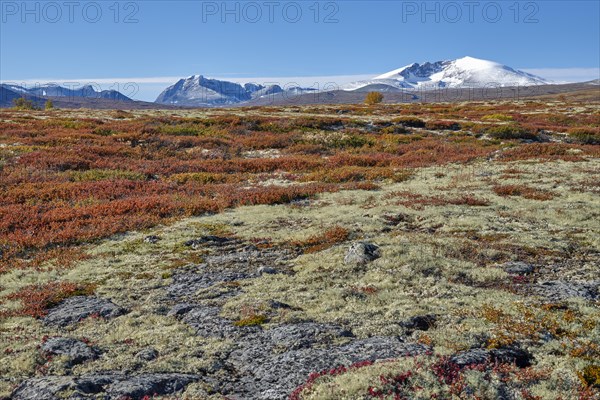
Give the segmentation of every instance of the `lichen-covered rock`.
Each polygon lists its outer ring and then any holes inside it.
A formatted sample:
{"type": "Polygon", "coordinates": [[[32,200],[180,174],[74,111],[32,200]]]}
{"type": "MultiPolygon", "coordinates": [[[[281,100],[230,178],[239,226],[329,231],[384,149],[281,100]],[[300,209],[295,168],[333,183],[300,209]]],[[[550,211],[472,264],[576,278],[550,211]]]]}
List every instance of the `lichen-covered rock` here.
{"type": "Polygon", "coordinates": [[[44,355],[52,355],[67,356],[70,365],[74,365],[82,363],[86,361],[95,359],[98,355],[98,351],[85,343],[79,340],[72,338],[60,337],[48,338],[41,346],[40,349],[44,355]]]}
{"type": "Polygon", "coordinates": [[[73,389],[76,394],[83,394],[85,395],[103,393],[109,385],[116,381],[125,379],[125,375],[118,373],[100,373],[96,374],[91,374],[75,378],[74,387],[73,389]]]}
{"type": "Polygon", "coordinates": [[[93,296],[75,296],[65,300],[50,310],[47,315],[43,320],[45,324],[54,326],[63,327],[76,323],[92,315],[107,318],[113,318],[124,314],[126,311],[109,300],[93,296]]]}
{"type": "Polygon", "coordinates": [[[492,356],[493,361],[499,363],[503,363],[514,364],[521,368],[530,366],[532,361],[533,357],[530,353],[520,348],[516,347],[507,347],[505,348],[493,349],[490,351],[492,356]]]}
{"type": "Polygon", "coordinates": [[[533,289],[534,293],[547,297],[550,301],[560,301],[576,297],[582,298],[588,300],[595,300],[599,298],[600,285],[600,281],[592,282],[577,282],[555,281],[547,281],[534,286],[533,289]]]}
{"type": "Polygon", "coordinates": [[[143,361],[151,361],[157,358],[158,356],[158,351],[153,348],[149,347],[141,350],[136,354],[136,358],[143,361]]]}
{"type": "Polygon", "coordinates": [[[107,389],[107,393],[114,398],[127,398],[138,399],[144,396],[162,395],[173,394],[183,390],[189,384],[199,379],[198,375],[181,374],[173,373],[154,373],[150,374],[144,374],[136,376],[123,380],[118,381],[110,385],[107,389]]]}
{"type": "Polygon", "coordinates": [[[146,396],[173,394],[183,390],[189,384],[200,379],[198,375],[171,373],[152,373],[133,376],[129,377],[118,373],[106,373],[104,374],[92,374],[80,377],[60,376],[51,376],[40,378],[31,378],[19,385],[12,394],[11,398],[15,400],[55,400],[62,399],[68,395],[70,399],[91,398],[114,399],[140,399],[146,396]]]}
{"type": "Polygon", "coordinates": [[[434,326],[437,320],[437,316],[432,314],[428,314],[426,315],[421,315],[412,317],[405,321],[403,321],[399,324],[406,330],[407,334],[417,330],[426,331],[430,329],[430,328],[434,326]]]}
{"type": "Polygon", "coordinates": [[[507,348],[491,349],[491,350],[480,348],[472,349],[460,352],[451,357],[449,360],[460,367],[465,367],[471,365],[477,365],[495,363],[514,364],[522,368],[531,365],[532,355],[526,351],[517,347],[505,347],[507,348]]]}
{"type": "Polygon", "coordinates": [[[505,271],[510,274],[519,275],[523,275],[533,273],[534,269],[533,265],[524,262],[520,262],[508,262],[500,266],[505,271]]]}
{"type": "Polygon", "coordinates": [[[272,399],[286,399],[293,390],[304,382],[312,372],[318,372],[340,366],[347,366],[360,361],[371,361],[423,354],[429,349],[424,345],[405,343],[396,338],[386,337],[374,337],[355,341],[351,332],[332,325],[309,323],[284,325],[252,335],[245,336],[238,341],[238,348],[231,353],[228,360],[235,372],[236,379],[231,382],[222,382],[218,389],[226,393],[238,396],[233,398],[272,399]]]}
{"type": "Polygon", "coordinates": [[[491,360],[491,355],[488,349],[476,348],[460,352],[451,357],[449,360],[460,367],[464,367],[470,365],[476,365],[489,363],[491,360]]]}
{"type": "Polygon", "coordinates": [[[194,304],[184,303],[177,303],[179,304],[175,304],[167,313],[167,316],[180,316],[185,314],[194,308],[194,304]]]}
{"type": "Polygon", "coordinates": [[[35,378],[29,379],[20,384],[13,392],[11,398],[14,400],[58,400],[57,394],[74,386],[73,378],[65,376],[49,376],[51,377],[35,378]]]}
{"type": "Polygon", "coordinates": [[[345,257],[344,262],[347,264],[354,264],[363,265],[381,257],[379,246],[368,242],[359,241],[361,242],[356,242],[351,245],[345,257]]]}
{"type": "Polygon", "coordinates": [[[220,237],[212,235],[206,235],[208,236],[203,236],[197,239],[193,239],[185,242],[185,246],[191,247],[195,249],[204,246],[218,246],[235,241],[233,239],[225,237],[220,237]]]}
{"type": "Polygon", "coordinates": [[[188,324],[195,330],[197,335],[204,337],[229,338],[231,339],[247,333],[259,331],[260,327],[238,327],[233,324],[234,321],[219,316],[220,309],[217,307],[199,306],[194,308],[183,316],[182,321],[188,324]]]}

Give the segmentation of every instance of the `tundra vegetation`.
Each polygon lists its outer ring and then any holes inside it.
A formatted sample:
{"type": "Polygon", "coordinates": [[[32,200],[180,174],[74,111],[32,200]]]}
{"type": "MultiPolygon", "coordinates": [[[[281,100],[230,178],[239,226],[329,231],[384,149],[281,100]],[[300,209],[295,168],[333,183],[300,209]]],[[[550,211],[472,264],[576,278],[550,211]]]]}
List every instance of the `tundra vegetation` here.
{"type": "Polygon", "coordinates": [[[347,399],[595,399],[600,397],[600,104],[559,101],[483,102],[479,103],[276,107],[164,111],[32,110],[25,105],[0,112],[0,395],[23,400],[43,391],[50,398],[93,398],[104,393],[114,397],[211,399],[238,398],[347,399]],[[377,255],[363,263],[344,262],[348,249],[355,243],[376,244],[377,255]]]}

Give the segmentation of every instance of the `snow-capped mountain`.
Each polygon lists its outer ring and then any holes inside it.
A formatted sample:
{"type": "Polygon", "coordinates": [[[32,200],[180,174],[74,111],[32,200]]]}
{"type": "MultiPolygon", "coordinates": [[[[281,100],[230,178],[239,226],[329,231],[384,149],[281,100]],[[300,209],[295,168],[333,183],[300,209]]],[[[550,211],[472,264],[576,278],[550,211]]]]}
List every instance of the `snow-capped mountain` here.
{"type": "Polygon", "coordinates": [[[453,60],[432,62],[426,62],[422,64],[416,63],[403,67],[375,77],[371,80],[355,82],[347,86],[345,90],[357,90],[376,85],[389,87],[389,90],[400,90],[410,88],[428,89],[447,88],[530,86],[550,83],[540,77],[491,61],[468,57],[453,60]]]}
{"type": "Polygon", "coordinates": [[[130,98],[115,90],[106,90],[98,91],[91,85],[85,85],[78,88],[71,89],[54,84],[46,84],[44,85],[36,85],[29,88],[16,85],[2,85],[6,88],[14,92],[22,93],[23,95],[27,95],[41,97],[60,97],[96,99],[97,98],[124,101],[132,101],[130,98]]]}
{"type": "Polygon", "coordinates": [[[158,97],[155,103],[184,106],[210,106],[233,105],[264,97],[287,93],[294,94],[300,94],[312,91],[312,89],[307,89],[298,87],[288,88],[284,89],[278,85],[272,85],[266,86],[259,84],[251,83],[247,83],[243,85],[237,83],[207,78],[201,75],[194,75],[185,79],[181,79],[173,85],[165,89],[158,97]]]}
{"type": "Polygon", "coordinates": [[[283,91],[278,85],[274,85],[267,87],[256,84],[248,83],[243,86],[237,83],[207,78],[201,75],[195,75],[181,80],[164,90],[158,97],[155,102],[162,104],[169,104],[185,106],[207,106],[235,104],[253,99],[253,98],[271,94],[279,93],[283,91]]]}

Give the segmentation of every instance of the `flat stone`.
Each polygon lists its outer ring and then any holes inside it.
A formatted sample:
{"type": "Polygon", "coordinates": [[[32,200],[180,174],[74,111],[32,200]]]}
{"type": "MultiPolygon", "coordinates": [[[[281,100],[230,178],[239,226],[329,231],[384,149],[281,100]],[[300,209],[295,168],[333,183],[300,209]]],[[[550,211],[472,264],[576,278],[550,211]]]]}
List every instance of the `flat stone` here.
{"type": "Polygon", "coordinates": [[[451,357],[450,361],[462,368],[468,366],[475,365],[499,363],[506,364],[515,364],[521,368],[529,366],[533,358],[531,354],[524,350],[517,347],[505,347],[507,348],[493,349],[490,350],[482,348],[476,348],[460,352],[451,357]]]}
{"type": "Polygon", "coordinates": [[[238,327],[233,324],[234,321],[219,316],[220,309],[218,307],[198,306],[184,315],[182,321],[189,325],[195,330],[197,335],[204,337],[229,338],[236,338],[247,333],[260,331],[260,327],[238,327]]]}
{"type": "Polygon", "coordinates": [[[180,303],[175,305],[167,312],[167,316],[179,316],[183,315],[193,309],[194,305],[187,303],[180,303]]]}
{"type": "Polygon", "coordinates": [[[63,337],[54,337],[46,340],[41,346],[42,353],[46,355],[56,355],[68,357],[70,365],[75,365],[97,358],[98,351],[81,341],[76,339],[63,337]]]}
{"type": "Polygon", "coordinates": [[[76,323],[92,315],[104,318],[113,318],[125,314],[126,311],[109,300],[93,296],[77,296],[66,299],[48,312],[47,316],[43,318],[43,322],[47,325],[63,327],[76,323]]]}
{"type": "Polygon", "coordinates": [[[532,288],[535,293],[545,297],[552,301],[560,301],[572,298],[582,298],[588,300],[594,300],[599,299],[600,281],[590,282],[577,282],[555,281],[548,281],[536,285],[532,288]]]}
{"type": "Polygon", "coordinates": [[[114,398],[129,398],[138,399],[144,396],[163,395],[173,394],[183,390],[189,384],[199,379],[199,375],[193,375],[173,373],[153,373],[135,376],[112,384],[107,388],[107,393],[114,398]]]}
{"type": "MultiPolygon", "coordinates": [[[[322,342],[314,340],[320,335],[327,334],[327,328],[314,326],[308,328],[313,333],[305,334],[307,327],[301,328],[291,326],[272,334],[275,343],[279,342],[280,346],[272,346],[271,351],[246,345],[231,354],[230,360],[240,378],[231,384],[224,383],[220,388],[224,393],[232,393],[234,399],[286,399],[294,389],[304,383],[311,373],[353,364],[360,361],[373,361],[422,354],[430,350],[425,345],[404,343],[395,338],[376,337],[352,341],[342,346],[323,346],[322,342]],[[293,337],[285,337],[285,332],[290,332],[293,337]]],[[[343,335],[345,331],[338,330],[337,335],[343,335]]],[[[258,340],[257,345],[262,344],[258,340]]]]}
{"type": "Polygon", "coordinates": [[[510,274],[521,275],[529,274],[533,272],[535,268],[531,265],[523,262],[507,262],[509,263],[502,264],[501,267],[505,271],[510,274]]]}
{"type": "Polygon", "coordinates": [[[29,379],[20,384],[13,392],[11,398],[14,400],[58,400],[57,394],[74,386],[73,378],[65,376],[49,376],[51,377],[35,378],[29,379]]]}
{"type": "Polygon", "coordinates": [[[189,247],[196,248],[203,246],[219,246],[230,242],[234,239],[224,237],[220,237],[212,235],[206,235],[208,236],[203,236],[199,238],[186,241],[184,245],[189,247]]]}
{"type": "Polygon", "coordinates": [[[158,356],[158,351],[153,348],[149,347],[141,350],[136,354],[136,358],[143,361],[151,361],[157,358],[158,356]]]}

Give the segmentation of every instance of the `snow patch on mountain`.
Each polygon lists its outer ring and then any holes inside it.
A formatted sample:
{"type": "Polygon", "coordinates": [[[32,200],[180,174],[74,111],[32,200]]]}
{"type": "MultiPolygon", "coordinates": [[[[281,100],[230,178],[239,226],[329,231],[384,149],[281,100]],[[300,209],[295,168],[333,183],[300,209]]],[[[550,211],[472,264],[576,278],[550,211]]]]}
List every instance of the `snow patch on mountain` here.
{"type": "Polygon", "coordinates": [[[525,86],[532,86],[551,83],[542,78],[501,64],[496,62],[469,57],[459,58],[461,59],[434,62],[414,63],[375,77],[371,80],[355,82],[346,86],[344,90],[356,90],[370,85],[379,84],[387,85],[397,89],[414,88],[422,89],[492,87],[525,86]]]}

